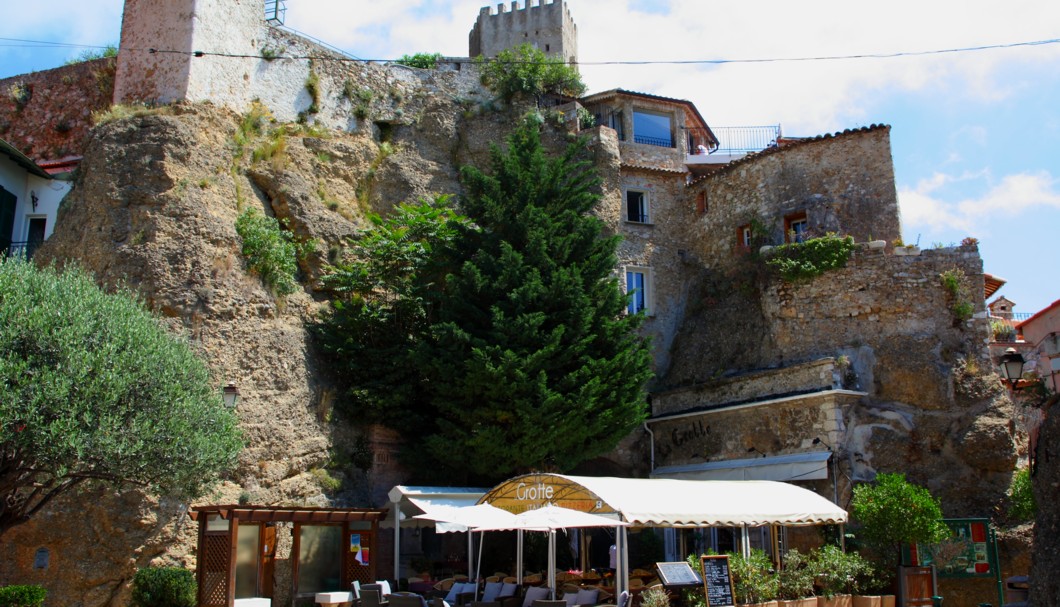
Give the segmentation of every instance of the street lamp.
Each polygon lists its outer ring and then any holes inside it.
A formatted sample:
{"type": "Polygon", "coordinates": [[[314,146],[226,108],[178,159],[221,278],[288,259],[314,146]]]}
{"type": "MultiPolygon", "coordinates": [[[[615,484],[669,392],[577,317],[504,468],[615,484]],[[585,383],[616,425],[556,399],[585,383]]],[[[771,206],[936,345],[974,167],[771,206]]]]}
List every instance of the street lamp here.
{"type": "Polygon", "coordinates": [[[837,466],[837,455],[832,446],[825,442],[819,437],[815,437],[812,442],[813,445],[823,444],[828,449],[830,453],[829,459],[831,463],[833,483],[833,500],[836,505],[838,505],[838,489],[837,466]]]}
{"type": "Polygon", "coordinates": [[[235,383],[230,381],[223,389],[222,392],[223,400],[226,407],[234,409],[237,405],[240,397],[240,393],[235,383]]]}
{"type": "Polygon", "coordinates": [[[1013,392],[1017,389],[1017,383],[1022,377],[1025,360],[1022,355],[1017,352],[1015,348],[1009,347],[1001,358],[1000,370],[1003,379],[1008,381],[1013,392]]]}

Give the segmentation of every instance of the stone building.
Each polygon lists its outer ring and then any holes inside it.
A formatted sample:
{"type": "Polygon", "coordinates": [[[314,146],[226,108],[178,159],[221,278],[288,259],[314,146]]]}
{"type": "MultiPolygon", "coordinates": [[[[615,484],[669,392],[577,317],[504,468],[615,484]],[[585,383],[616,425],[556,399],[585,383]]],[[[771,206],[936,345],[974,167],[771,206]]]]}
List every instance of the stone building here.
{"type": "MultiPolygon", "coordinates": [[[[845,506],[853,482],[871,480],[877,472],[902,471],[942,496],[948,515],[987,514],[1006,489],[1022,445],[982,348],[988,336],[981,260],[974,245],[897,256],[892,241],[901,235],[888,128],[877,125],[809,139],[781,141],[742,158],[711,162],[719,137],[690,101],[616,89],[571,102],[566,119],[583,109],[596,120],[587,130],[602,184],[599,214],[610,231],[623,236],[616,273],[631,296],[630,312],[647,314],[643,329],[656,345],[649,420],[602,462],[590,463],[615,474],[680,478],[769,478],[802,483],[845,506]],[[789,283],[770,275],[758,250],[829,233],[851,236],[859,244],[847,266],[805,282],[789,283]],[[953,315],[954,297],[938,280],[942,272],[960,273],[974,312],[970,319],[953,315]],[[978,479],[975,493],[963,483],[968,476],[978,479]]],[[[456,164],[480,162],[505,127],[500,117],[467,110],[490,99],[471,70],[444,65],[438,70],[286,58],[334,53],[266,23],[263,0],[127,0],[112,92],[114,102],[210,101],[211,109],[183,109],[187,116],[149,118],[126,133],[103,130],[71,214],[81,222],[60,236],[52,254],[83,257],[106,280],[129,275],[148,300],[212,352],[218,370],[243,382],[242,424],[252,438],[222,498],[324,504],[345,500],[379,506],[405,472],[388,457],[402,447],[395,429],[373,429],[363,446],[368,485],[361,494],[336,496],[315,485],[313,476],[332,461],[331,447],[359,439],[328,416],[333,398],[311,357],[302,312],[314,310],[309,294],[284,310],[239,269],[233,228],[236,196],[250,191],[249,202],[287,220],[299,236],[336,244],[360,224],[330,215],[321,198],[354,198],[356,185],[372,172],[372,210],[386,211],[386,203],[459,189],[456,164]],[[229,170],[224,113],[242,115],[256,98],[279,122],[312,121],[352,138],[333,142],[310,136],[291,137],[293,169],[276,174],[260,165],[244,175],[229,170]],[[143,184],[112,167],[136,155],[152,161],[154,176],[143,184]],[[391,137],[399,152],[381,161],[378,142],[391,137]],[[199,112],[207,128],[200,133],[187,126],[199,112]]],[[[65,501],[19,532],[19,557],[1,565],[0,574],[47,584],[46,572],[32,570],[32,551],[43,545],[62,546],[59,567],[93,559],[96,570],[61,580],[84,605],[120,604],[133,568],[162,560],[193,566],[186,526],[172,525],[187,505],[123,497],[137,521],[117,521],[98,511],[89,518],[92,530],[121,527],[126,547],[101,536],[94,546],[56,542],[50,533],[59,520],[80,520],[80,504],[65,501]]],[[[470,54],[487,56],[524,41],[573,63],[577,57],[576,29],[564,1],[483,9],[470,36],[470,54]]],[[[386,538],[373,558],[387,560],[386,538]]],[[[672,546],[693,540],[679,533],[672,546]]]]}
{"type": "Polygon", "coordinates": [[[523,0],[522,6],[518,0],[512,0],[510,11],[505,2],[498,3],[495,12],[489,7],[483,7],[478,18],[469,35],[469,53],[471,57],[483,56],[494,57],[501,51],[526,43],[551,56],[558,57],[571,65],[577,65],[577,29],[564,0],[523,0]]]}

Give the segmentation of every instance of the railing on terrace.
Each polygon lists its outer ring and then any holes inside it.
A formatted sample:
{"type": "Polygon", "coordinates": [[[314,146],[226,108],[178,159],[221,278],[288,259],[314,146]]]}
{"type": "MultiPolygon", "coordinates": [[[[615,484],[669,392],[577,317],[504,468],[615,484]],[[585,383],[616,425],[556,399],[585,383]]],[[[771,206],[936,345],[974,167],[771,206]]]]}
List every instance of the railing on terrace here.
{"type": "Polygon", "coordinates": [[[6,243],[0,242],[0,255],[9,256],[7,257],[23,256],[27,259],[31,259],[36,251],[44,241],[25,241],[23,242],[14,242],[6,243]]]}
{"type": "Polygon", "coordinates": [[[634,135],[634,142],[636,143],[656,146],[674,148],[674,142],[672,137],[653,137],[635,134],[634,135]]]}
{"type": "Polygon", "coordinates": [[[1007,311],[1005,312],[990,312],[990,316],[993,318],[1005,319],[1018,322],[1029,319],[1034,313],[1012,312],[1007,311]]]}
{"type": "MultiPolygon", "coordinates": [[[[781,135],[781,125],[758,126],[714,127],[710,129],[719,141],[719,147],[711,152],[724,154],[757,152],[769,148],[777,146],[777,142],[781,135]]],[[[690,129],[695,137],[695,131],[700,129],[690,129]]]]}

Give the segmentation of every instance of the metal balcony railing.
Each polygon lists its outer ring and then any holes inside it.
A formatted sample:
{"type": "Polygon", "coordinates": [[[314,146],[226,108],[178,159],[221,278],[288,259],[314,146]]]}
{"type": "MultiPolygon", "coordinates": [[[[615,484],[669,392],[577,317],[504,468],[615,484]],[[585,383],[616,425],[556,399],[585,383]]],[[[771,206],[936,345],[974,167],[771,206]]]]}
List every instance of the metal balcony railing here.
{"type": "Polygon", "coordinates": [[[674,148],[674,142],[672,137],[665,138],[661,137],[656,137],[634,134],[634,142],[636,143],[662,147],[667,147],[674,148]]]}
{"type": "Polygon", "coordinates": [[[712,127],[712,131],[719,141],[719,147],[711,153],[720,153],[724,154],[757,152],[772,147],[776,147],[778,140],[781,136],[781,129],[779,125],[758,126],[712,127]]]}

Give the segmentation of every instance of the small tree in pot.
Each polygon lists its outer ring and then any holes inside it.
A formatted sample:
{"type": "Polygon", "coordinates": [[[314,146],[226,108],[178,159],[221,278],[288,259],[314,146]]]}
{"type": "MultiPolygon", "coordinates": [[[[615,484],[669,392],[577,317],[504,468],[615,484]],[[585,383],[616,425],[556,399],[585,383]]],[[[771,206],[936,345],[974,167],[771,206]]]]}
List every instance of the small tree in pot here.
{"type": "Polygon", "coordinates": [[[940,542],[949,536],[950,532],[943,522],[940,503],[927,489],[908,482],[903,474],[879,474],[874,484],[863,484],[854,488],[851,506],[851,514],[858,524],[857,538],[872,549],[878,561],[880,575],[893,583],[901,556],[902,544],[932,544],[940,542]]]}

